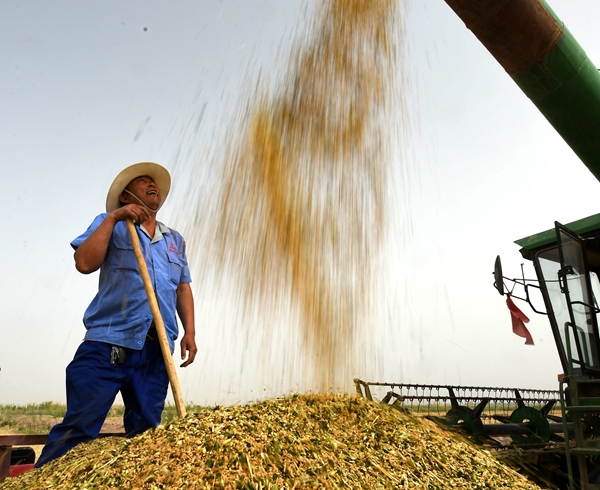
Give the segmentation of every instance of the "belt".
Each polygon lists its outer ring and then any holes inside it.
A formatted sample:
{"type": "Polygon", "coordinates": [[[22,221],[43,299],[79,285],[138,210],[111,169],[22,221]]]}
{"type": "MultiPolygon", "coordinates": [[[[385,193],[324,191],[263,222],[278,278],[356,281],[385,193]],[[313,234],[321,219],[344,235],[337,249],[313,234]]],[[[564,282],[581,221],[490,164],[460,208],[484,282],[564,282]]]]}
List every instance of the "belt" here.
{"type": "Polygon", "coordinates": [[[146,335],[146,340],[149,341],[153,341],[158,339],[157,331],[156,328],[152,327],[148,330],[148,331],[146,335]]]}

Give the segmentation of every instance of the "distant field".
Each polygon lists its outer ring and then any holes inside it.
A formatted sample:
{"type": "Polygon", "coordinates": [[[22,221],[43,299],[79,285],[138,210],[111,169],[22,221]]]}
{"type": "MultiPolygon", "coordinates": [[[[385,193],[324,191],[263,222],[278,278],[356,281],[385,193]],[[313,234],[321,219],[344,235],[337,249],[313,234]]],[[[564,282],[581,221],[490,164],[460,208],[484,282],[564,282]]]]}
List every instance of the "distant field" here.
{"type": "MultiPolygon", "coordinates": [[[[61,421],[66,411],[66,405],[50,402],[43,402],[45,403],[22,405],[0,405],[0,434],[47,434],[50,430],[52,426],[61,421]]],[[[171,405],[167,405],[163,411],[162,424],[167,424],[174,420],[177,416],[177,411],[175,406],[171,405]]],[[[122,405],[114,405],[109,412],[106,420],[119,421],[122,419],[124,408],[122,405]]],[[[188,405],[185,410],[190,413],[198,412],[207,408],[195,405],[188,405]]],[[[114,431],[118,431],[117,427],[114,431]]]]}

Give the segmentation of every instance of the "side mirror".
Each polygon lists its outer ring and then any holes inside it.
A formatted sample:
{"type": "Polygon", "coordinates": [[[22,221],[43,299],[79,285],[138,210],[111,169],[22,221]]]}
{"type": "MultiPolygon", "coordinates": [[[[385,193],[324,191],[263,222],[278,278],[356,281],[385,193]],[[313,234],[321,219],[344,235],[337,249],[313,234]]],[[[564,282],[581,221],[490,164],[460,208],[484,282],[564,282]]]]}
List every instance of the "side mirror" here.
{"type": "Polygon", "coordinates": [[[494,270],[494,286],[497,290],[502,297],[505,294],[504,287],[502,269],[500,256],[498,255],[495,261],[494,270]]]}

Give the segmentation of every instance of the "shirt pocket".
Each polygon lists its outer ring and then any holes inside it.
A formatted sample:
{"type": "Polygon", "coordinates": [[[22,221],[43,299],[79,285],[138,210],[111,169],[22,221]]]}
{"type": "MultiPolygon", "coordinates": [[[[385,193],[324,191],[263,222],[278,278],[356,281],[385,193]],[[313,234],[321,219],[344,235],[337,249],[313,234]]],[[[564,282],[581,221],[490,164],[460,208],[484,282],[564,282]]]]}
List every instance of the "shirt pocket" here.
{"type": "Polygon", "coordinates": [[[171,252],[167,252],[167,256],[169,267],[169,277],[171,282],[179,286],[183,269],[183,265],[177,254],[171,252]]]}
{"type": "Polygon", "coordinates": [[[138,271],[137,261],[134,254],[133,247],[130,240],[126,240],[122,237],[113,235],[113,251],[112,264],[115,269],[125,271],[138,271]]]}

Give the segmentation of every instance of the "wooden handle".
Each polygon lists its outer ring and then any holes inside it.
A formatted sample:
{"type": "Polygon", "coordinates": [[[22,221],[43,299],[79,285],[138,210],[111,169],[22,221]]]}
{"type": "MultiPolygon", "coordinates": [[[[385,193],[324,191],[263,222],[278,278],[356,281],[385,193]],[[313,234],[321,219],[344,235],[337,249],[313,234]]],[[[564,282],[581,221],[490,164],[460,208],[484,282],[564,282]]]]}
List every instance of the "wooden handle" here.
{"type": "Polygon", "coordinates": [[[144,257],[142,253],[138,235],[132,220],[128,218],[126,222],[131,237],[133,249],[138,265],[148,299],[151,312],[153,316],[159,342],[166,367],[168,376],[171,386],[176,407],[179,417],[183,417],[187,414],[177,375],[171,353],[165,327],[152,284],[144,257]]]}

